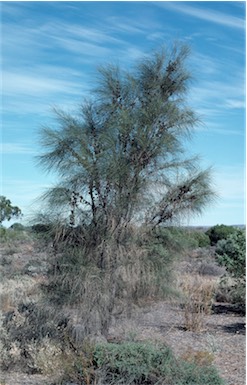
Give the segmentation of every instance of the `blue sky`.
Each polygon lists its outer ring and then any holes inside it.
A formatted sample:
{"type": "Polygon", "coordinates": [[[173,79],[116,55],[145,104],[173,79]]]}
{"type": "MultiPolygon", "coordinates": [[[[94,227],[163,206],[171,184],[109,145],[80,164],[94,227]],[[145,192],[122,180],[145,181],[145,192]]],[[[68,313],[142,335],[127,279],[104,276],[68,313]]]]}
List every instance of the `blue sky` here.
{"type": "Polygon", "coordinates": [[[245,224],[245,55],[245,1],[239,1],[147,2],[43,2],[2,2],[1,3],[1,15],[2,101],[2,189],[1,193],[22,209],[26,222],[37,207],[37,198],[48,187],[55,183],[55,176],[47,175],[36,165],[34,157],[41,152],[38,140],[38,132],[42,125],[56,125],[52,112],[52,107],[57,106],[73,112],[90,92],[98,64],[117,63],[125,68],[133,65],[137,60],[151,51],[165,45],[170,45],[176,40],[188,43],[191,48],[191,56],[188,63],[194,78],[188,97],[188,103],[200,116],[203,124],[198,126],[188,151],[200,154],[202,167],[214,166],[214,182],[219,198],[215,205],[207,209],[202,216],[185,222],[192,225],[245,224]]]}

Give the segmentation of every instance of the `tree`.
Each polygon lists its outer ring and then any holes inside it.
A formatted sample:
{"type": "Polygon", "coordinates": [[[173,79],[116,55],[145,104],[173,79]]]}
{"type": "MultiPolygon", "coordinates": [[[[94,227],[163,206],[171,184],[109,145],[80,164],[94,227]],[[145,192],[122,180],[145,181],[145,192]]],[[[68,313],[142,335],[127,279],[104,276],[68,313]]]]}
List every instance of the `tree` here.
{"type": "Polygon", "coordinates": [[[21,215],[21,210],[16,206],[12,206],[11,201],[4,196],[0,196],[0,222],[2,225],[2,222],[6,220],[8,221],[15,217],[15,218],[19,218],[21,215]]]}
{"type": "MultiPolygon", "coordinates": [[[[59,280],[58,270],[64,275],[61,279],[62,285],[53,282],[53,288],[66,287],[65,282],[69,282],[63,299],[81,285],[83,302],[88,295],[91,299],[90,303],[100,304],[99,298],[92,299],[91,292],[104,293],[104,290],[110,290],[108,306],[110,313],[120,280],[119,273],[128,267],[128,274],[135,267],[135,279],[127,286],[135,295],[138,291],[137,285],[143,288],[148,282],[155,281],[155,274],[168,267],[169,253],[162,247],[160,234],[155,235],[155,245],[150,248],[151,233],[158,232],[159,227],[176,223],[179,219],[191,214],[199,214],[216,197],[211,187],[211,171],[199,169],[197,157],[186,157],[185,144],[190,138],[194,127],[199,121],[195,113],[187,106],[186,97],[191,78],[185,63],[190,50],[184,46],[177,46],[170,50],[157,52],[139,62],[132,72],[123,71],[117,66],[100,67],[97,86],[92,93],[92,99],[85,102],[75,116],[59,110],[55,111],[58,122],[58,128],[44,127],[41,131],[41,144],[44,150],[43,154],[38,157],[39,164],[47,171],[56,171],[60,181],[56,186],[47,191],[44,198],[52,218],[56,217],[57,229],[54,246],[65,256],[53,262],[54,279],[59,280]],[[137,251],[137,242],[134,246],[136,225],[137,223],[146,229],[141,242],[141,251],[137,251]],[[97,286],[95,269],[100,272],[100,279],[106,279],[100,288],[92,287],[93,281],[97,286]],[[87,286],[83,280],[87,279],[89,268],[92,268],[92,278],[87,286]],[[84,271],[83,275],[76,280],[74,275],[84,271]],[[66,245],[70,247],[70,254],[64,252],[66,245]],[[90,287],[90,293],[85,294],[85,287],[90,287]],[[144,279],[148,273],[153,279],[144,279]],[[134,247],[130,251],[131,241],[134,247]]],[[[157,284],[167,281],[169,274],[165,274],[157,284]]],[[[83,314],[90,313],[93,307],[87,308],[83,314]]],[[[106,305],[102,311],[106,321],[106,305]]]]}
{"type": "Polygon", "coordinates": [[[84,104],[76,117],[61,111],[56,111],[60,129],[44,128],[41,133],[41,143],[46,152],[38,158],[45,169],[57,171],[62,182],[47,192],[46,197],[53,209],[61,209],[63,213],[70,210],[70,226],[85,223],[91,226],[95,243],[100,242],[109,229],[119,237],[128,222],[139,219],[154,227],[173,221],[190,213],[199,213],[215,197],[210,185],[210,170],[198,170],[196,158],[189,159],[185,157],[184,143],[191,133],[191,129],[199,122],[196,114],[186,106],[186,97],[190,76],[185,67],[185,60],[188,54],[188,47],[175,47],[169,54],[164,51],[156,53],[140,62],[136,71],[132,74],[122,71],[117,67],[111,66],[100,68],[99,86],[94,92],[94,100],[84,104]]]}
{"type": "Polygon", "coordinates": [[[208,230],[207,229],[206,235],[208,235],[209,236],[211,245],[214,246],[221,240],[225,240],[229,237],[228,236],[236,232],[236,228],[232,227],[234,226],[229,226],[222,224],[220,225],[218,225],[214,226],[208,230]]]}

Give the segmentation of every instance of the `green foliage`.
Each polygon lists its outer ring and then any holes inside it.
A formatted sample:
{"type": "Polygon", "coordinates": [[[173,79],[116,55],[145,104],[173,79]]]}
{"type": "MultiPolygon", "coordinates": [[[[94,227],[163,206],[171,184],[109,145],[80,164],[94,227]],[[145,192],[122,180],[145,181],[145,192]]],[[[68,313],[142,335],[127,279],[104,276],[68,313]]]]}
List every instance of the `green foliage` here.
{"type": "MultiPolygon", "coordinates": [[[[172,367],[175,363],[174,358],[170,349],[166,347],[161,346],[157,348],[151,344],[127,342],[122,344],[109,344],[97,345],[94,357],[97,366],[105,368],[116,382],[120,379],[125,379],[126,383],[143,383],[147,382],[148,378],[152,373],[157,375],[171,377],[171,371],[172,367]]],[[[159,380],[157,376],[155,380],[159,380]]]]}
{"type": "Polygon", "coordinates": [[[194,231],[191,233],[191,237],[195,239],[198,243],[198,247],[206,247],[210,246],[210,239],[208,235],[208,234],[205,233],[200,231],[194,231]]]}
{"type": "Polygon", "coordinates": [[[0,243],[3,244],[11,244],[11,242],[20,241],[30,239],[29,236],[29,235],[26,231],[18,230],[10,228],[9,229],[2,227],[0,227],[0,243]]]}
{"type": "Polygon", "coordinates": [[[231,234],[235,233],[236,230],[237,229],[232,226],[228,226],[223,224],[219,225],[214,226],[208,230],[207,229],[206,235],[208,235],[209,236],[211,245],[214,246],[216,245],[218,241],[226,239],[231,234]]]}
{"type": "Polygon", "coordinates": [[[4,196],[0,196],[0,223],[1,223],[6,220],[8,221],[13,218],[15,217],[17,218],[21,216],[21,210],[16,206],[12,206],[11,201],[4,196]]]}
{"type": "Polygon", "coordinates": [[[119,344],[100,344],[96,345],[94,356],[95,363],[97,367],[102,369],[106,372],[105,377],[108,384],[154,384],[160,383],[161,384],[171,383],[174,385],[219,385],[224,383],[219,377],[216,370],[210,365],[201,366],[194,363],[189,363],[175,358],[170,348],[163,345],[159,345],[155,346],[150,343],[136,342],[128,342],[119,344]]]}
{"type": "Polygon", "coordinates": [[[10,228],[17,231],[23,231],[25,230],[25,226],[20,223],[15,223],[11,225],[10,228]]]}
{"type": "Polygon", "coordinates": [[[185,64],[189,51],[186,46],[178,46],[170,51],[155,52],[150,58],[144,58],[132,73],[128,73],[115,66],[107,66],[99,70],[98,88],[92,93],[93,101],[84,104],[76,117],[56,110],[59,128],[44,128],[41,132],[41,144],[45,152],[39,157],[39,163],[48,171],[56,171],[60,177],[60,183],[46,193],[45,198],[52,212],[68,213],[67,222],[72,226],[80,224],[91,224],[91,234],[96,243],[100,243],[111,225],[117,228],[113,234],[120,238],[126,224],[137,218],[155,227],[189,214],[198,214],[215,196],[211,186],[211,171],[197,169],[197,159],[184,156],[184,142],[189,139],[193,127],[199,122],[196,114],[185,105],[190,76],[185,64]]]}
{"type": "Polygon", "coordinates": [[[195,240],[191,231],[185,228],[174,226],[167,227],[162,227],[156,228],[153,232],[153,239],[157,238],[169,251],[172,258],[181,256],[181,253],[186,252],[190,249],[192,249],[199,246],[196,240],[195,240]]]}
{"type": "Polygon", "coordinates": [[[35,224],[31,226],[31,230],[35,233],[40,234],[45,234],[49,233],[52,229],[52,226],[49,224],[38,223],[36,224],[35,224]]]}
{"type": "Polygon", "coordinates": [[[176,251],[181,255],[181,251],[187,251],[188,249],[192,249],[200,247],[206,247],[210,245],[210,241],[208,236],[203,232],[189,229],[185,227],[178,227],[175,226],[171,227],[161,227],[158,229],[156,229],[156,233],[159,238],[162,239],[163,244],[167,246],[169,245],[169,249],[176,251]]]}
{"type": "MultiPolygon", "coordinates": [[[[163,345],[154,345],[148,342],[124,342],[119,344],[109,343],[105,343],[97,344],[86,350],[77,351],[73,356],[73,364],[67,365],[64,361],[64,375],[59,381],[54,383],[64,384],[70,381],[83,384],[92,385],[108,384],[109,385],[164,385],[168,384],[177,385],[223,385],[224,381],[219,376],[216,369],[211,364],[210,355],[200,351],[197,355],[193,356],[193,360],[188,360],[176,359],[170,348],[163,345]]],[[[67,354],[67,360],[72,362],[71,357],[67,354]]]]}
{"type": "Polygon", "coordinates": [[[240,230],[236,230],[235,232],[228,236],[227,240],[220,240],[217,244],[216,252],[217,260],[219,264],[224,266],[232,279],[230,283],[230,278],[223,278],[221,285],[221,296],[224,292],[224,296],[227,297],[229,302],[243,306],[245,309],[246,287],[246,236],[244,231],[240,230]]]}
{"type": "Polygon", "coordinates": [[[245,313],[246,303],[246,285],[245,278],[241,279],[235,280],[229,277],[225,277],[223,278],[222,278],[216,292],[216,301],[218,302],[229,303],[237,306],[238,310],[242,312],[243,313],[245,313]]]}
{"type": "Polygon", "coordinates": [[[218,242],[217,245],[216,252],[217,256],[217,260],[219,264],[225,266],[230,275],[235,278],[241,278],[245,277],[246,271],[246,241],[245,232],[241,230],[235,230],[234,233],[230,234],[227,238],[218,242]]]}

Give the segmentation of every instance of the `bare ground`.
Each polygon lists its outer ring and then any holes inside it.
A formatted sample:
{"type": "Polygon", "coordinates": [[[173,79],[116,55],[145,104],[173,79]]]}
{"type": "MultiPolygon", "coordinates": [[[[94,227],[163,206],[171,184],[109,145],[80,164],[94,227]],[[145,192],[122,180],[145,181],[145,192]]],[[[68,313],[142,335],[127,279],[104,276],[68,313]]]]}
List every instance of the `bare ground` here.
{"type": "Polygon", "coordinates": [[[134,335],[136,339],[156,341],[163,343],[171,347],[176,356],[180,357],[188,351],[207,351],[213,354],[214,358],[213,364],[218,368],[221,377],[225,379],[227,385],[245,385],[245,354],[246,350],[245,329],[245,317],[236,313],[230,305],[220,304],[215,305],[213,314],[205,316],[205,324],[203,330],[197,333],[185,330],[183,326],[184,324],[184,312],[179,305],[166,302],[160,302],[143,309],[130,320],[123,319],[118,321],[116,325],[111,328],[111,337],[118,339],[120,335],[125,338],[134,335]]]}

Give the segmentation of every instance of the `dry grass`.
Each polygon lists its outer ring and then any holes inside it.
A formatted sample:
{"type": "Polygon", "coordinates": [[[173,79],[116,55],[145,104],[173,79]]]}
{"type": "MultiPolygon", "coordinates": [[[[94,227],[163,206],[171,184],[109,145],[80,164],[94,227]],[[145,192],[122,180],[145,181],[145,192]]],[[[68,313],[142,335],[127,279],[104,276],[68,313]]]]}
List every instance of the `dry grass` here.
{"type": "Polygon", "coordinates": [[[10,279],[4,278],[0,284],[0,310],[4,313],[13,310],[17,307],[20,302],[30,302],[32,298],[39,296],[40,294],[37,288],[37,283],[35,279],[31,277],[25,276],[21,276],[14,279],[10,279]]]}
{"type": "Polygon", "coordinates": [[[213,363],[214,359],[214,355],[210,352],[206,351],[197,351],[190,348],[180,357],[185,361],[191,363],[193,363],[199,366],[209,366],[213,363]]]}
{"type": "Polygon", "coordinates": [[[180,287],[184,295],[184,308],[185,328],[190,331],[197,332],[202,330],[204,326],[204,322],[205,316],[211,314],[211,310],[213,302],[214,295],[217,285],[217,281],[213,279],[203,277],[199,275],[183,275],[180,283],[180,287]]]}

